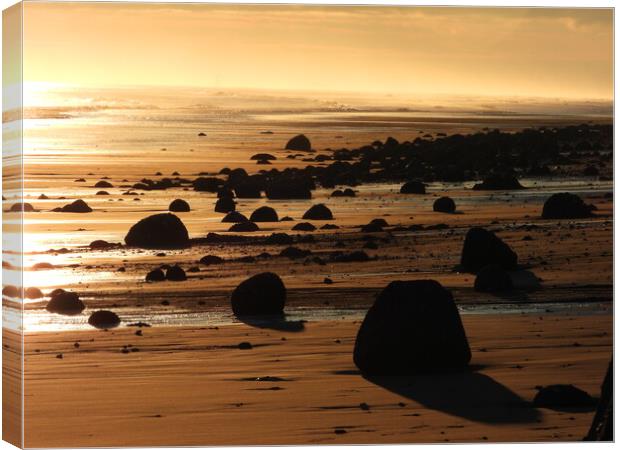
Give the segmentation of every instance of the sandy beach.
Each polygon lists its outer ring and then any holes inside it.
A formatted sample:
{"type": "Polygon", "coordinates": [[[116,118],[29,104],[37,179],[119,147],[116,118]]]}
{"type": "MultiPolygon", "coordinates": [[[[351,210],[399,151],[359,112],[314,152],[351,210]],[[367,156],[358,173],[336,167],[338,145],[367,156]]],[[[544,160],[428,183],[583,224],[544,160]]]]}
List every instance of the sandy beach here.
{"type": "MultiPolygon", "coordinates": [[[[108,331],[85,331],[50,333],[28,333],[25,337],[26,447],[192,445],[199,441],[203,445],[389,443],[512,441],[573,441],[583,439],[592,419],[593,409],[552,410],[530,406],[537,386],[570,382],[597,398],[612,349],[611,316],[540,315],[463,316],[473,355],[470,371],[462,373],[364,379],[351,361],[352,348],[359,321],[327,321],[306,323],[303,331],[293,332],[243,325],[194,328],[142,328],[142,337],[131,327],[108,331]],[[239,342],[251,342],[253,349],[239,350],[239,342]],[[58,414],[58,404],[63,404],[62,414],[58,414]]],[[[15,349],[16,336],[5,331],[4,355],[15,349]]]]}

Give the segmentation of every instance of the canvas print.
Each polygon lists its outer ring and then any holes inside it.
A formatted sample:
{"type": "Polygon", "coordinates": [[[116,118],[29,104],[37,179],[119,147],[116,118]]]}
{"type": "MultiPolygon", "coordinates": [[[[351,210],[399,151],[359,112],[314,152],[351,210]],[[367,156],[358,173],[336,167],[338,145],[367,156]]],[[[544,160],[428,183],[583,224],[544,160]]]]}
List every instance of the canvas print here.
{"type": "Polygon", "coordinates": [[[613,10],[609,8],[537,8],[61,2],[20,2],[3,12],[3,438],[21,448],[164,446],[375,444],[613,441],[613,10]]]}

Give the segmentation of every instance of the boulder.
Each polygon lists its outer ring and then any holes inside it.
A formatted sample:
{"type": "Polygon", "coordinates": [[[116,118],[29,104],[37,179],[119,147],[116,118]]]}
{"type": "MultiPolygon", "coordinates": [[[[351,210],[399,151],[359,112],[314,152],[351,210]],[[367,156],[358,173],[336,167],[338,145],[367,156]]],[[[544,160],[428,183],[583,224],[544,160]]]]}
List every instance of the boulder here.
{"type": "Polygon", "coordinates": [[[276,211],[272,208],[268,206],[263,206],[256,209],[251,215],[249,220],[253,222],[278,222],[278,215],[276,211]]]}
{"type": "Polygon", "coordinates": [[[56,208],[52,211],[58,212],[69,213],[88,213],[93,211],[91,207],[84,201],[79,199],[71,203],[64,206],[60,208],[56,208]]]}
{"type": "Polygon", "coordinates": [[[266,153],[258,153],[251,156],[250,160],[265,161],[270,161],[278,159],[273,155],[266,153]]]}
{"type": "Polygon", "coordinates": [[[76,293],[67,291],[60,289],[55,289],[50,295],[50,299],[46,306],[46,310],[49,312],[65,315],[79,315],[85,308],[84,304],[76,293]]]}
{"type": "Polygon", "coordinates": [[[35,287],[30,287],[25,290],[25,298],[30,299],[38,299],[43,297],[44,296],[42,292],[39,288],[35,287]]]}
{"type": "Polygon", "coordinates": [[[166,270],[165,278],[168,280],[173,281],[185,281],[187,278],[185,271],[179,266],[178,265],[174,265],[166,270]]]}
{"type": "Polygon", "coordinates": [[[280,252],[280,256],[289,258],[290,259],[299,259],[311,255],[311,251],[307,250],[305,250],[295,247],[290,246],[284,249],[280,252]]]}
{"type": "Polygon", "coordinates": [[[110,195],[109,192],[105,191],[101,190],[103,191],[97,191],[95,195],[100,196],[110,195]]]}
{"type": "Polygon", "coordinates": [[[236,204],[232,197],[222,197],[217,200],[215,207],[215,212],[224,213],[228,213],[236,210],[236,204]]]}
{"type": "Polygon", "coordinates": [[[482,183],[475,184],[473,188],[475,190],[515,190],[526,189],[520,183],[516,177],[512,176],[493,175],[484,179],[482,183]]]}
{"type": "Polygon", "coordinates": [[[4,296],[12,298],[19,298],[20,296],[20,289],[15,286],[11,285],[7,285],[3,287],[2,294],[4,296]]]}
{"type": "Polygon", "coordinates": [[[285,233],[272,233],[265,241],[266,244],[275,245],[291,245],[294,241],[293,237],[285,233]]]}
{"type": "Polygon", "coordinates": [[[333,220],[333,216],[331,211],[328,207],[323,204],[315,204],[305,212],[302,218],[306,220],[333,220]]]}
{"type": "Polygon", "coordinates": [[[507,291],[513,289],[513,283],[509,273],[499,265],[493,264],[492,265],[488,265],[482,268],[477,274],[474,285],[474,289],[479,292],[496,292],[507,291]]]}
{"type": "Polygon", "coordinates": [[[402,185],[400,191],[401,194],[426,194],[425,184],[421,182],[417,181],[409,181],[402,185]]]}
{"type": "Polygon", "coordinates": [[[198,261],[202,264],[207,265],[211,265],[220,264],[224,262],[223,258],[220,257],[215,255],[207,255],[203,257],[198,261]]]}
{"type": "Polygon", "coordinates": [[[110,188],[114,186],[109,182],[104,180],[103,180],[99,180],[94,186],[94,187],[99,188],[110,188]]]}
{"type": "Polygon", "coordinates": [[[233,312],[236,316],[259,315],[282,315],[286,299],[286,289],[282,281],[278,275],[270,272],[265,272],[253,276],[247,279],[238,285],[231,295],[231,304],[233,312]]]}
{"type": "Polygon", "coordinates": [[[204,192],[217,192],[222,187],[224,183],[221,179],[213,177],[199,177],[192,182],[193,187],[195,191],[204,192]]]}
{"type": "Polygon", "coordinates": [[[294,231],[304,231],[308,232],[315,231],[316,227],[310,223],[308,222],[300,222],[295,225],[292,229],[294,231]]]}
{"type": "Polygon", "coordinates": [[[543,205],[542,218],[547,219],[567,219],[586,218],[592,216],[592,206],[585,203],[578,195],[570,193],[557,193],[548,198],[543,205]]]}
{"type": "Polygon", "coordinates": [[[231,211],[222,219],[222,223],[236,223],[247,222],[248,220],[246,216],[237,211],[231,211]]]}
{"type": "Polygon", "coordinates": [[[302,180],[283,180],[281,181],[273,181],[267,185],[265,192],[268,199],[276,200],[299,199],[310,199],[312,196],[310,186],[302,180]]]}
{"type": "Polygon", "coordinates": [[[570,384],[557,384],[539,388],[532,404],[536,407],[550,408],[579,407],[590,407],[595,403],[592,397],[586,392],[570,384]]]}
{"type": "Polygon", "coordinates": [[[172,212],[188,212],[190,211],[190,207],[189,203],[184,200],[180,199],[174,199],[170,204],[168,209],[172,212]]]}
{"type": "Polygon", "coordinates": [[[461,258],[461,264],[464,269],[469,272],[476,273],[485,266],[492,265],[497,265],[508,270],[516,269],[518,256],[511,248],[492,232],[480,227],[474,227],[469,230],[465,238],[461,258]]]}
{"type": "Polygon", "coordinates": [[[383,228],[379,223],[372,223],[372,222],[365,225],[361,226],[361,232],[367,233],[382,232],[383,228]]]}
{"type": "Polygon", "coordinates": [[[148,272],[145,278],[146,282],[156,282],[165,281],[166,277],[162,269],[155,269],[149,272],[148,272]]]}
{"type": "Polygon", "coordinates": [[[158,249],[173,248],[185,248],[190,246],[188,231],[182,221],[176,216],[170,213],[163,213],[149,216],[141,220],[132,226],[125,237],[125,243],[129,246],[144,248],[158,249]]]}
{"type": "Polygon", "coordinates": [[[603,382],[601,388],[601,392],[597,409],[588,433],[584,439],[586,441],[613,441],[613,427],[614,423],[613,418],[613,360],[609,365],[603,382]]]}
{"type": "Polygon", "coordinates": [[[305,135],[301,134],[290,139],[287,143],[284,149],[290,150],[307,151],[311,151],[311,142],[305,135]]]}
{"type": "Polygon", "coordinates": [[[112,311],[104,310],[98,310],[90,315],[88,322],[93,327],[100,329],[109,329],[117,327],[120,323],[120,319],[118,315],[112,311]]]}
{"type": "Polygon", "coordinates": [[[367,313],[359,329],[354,348],[353,362],[365,375],[408,375],[424,372],[433,372],[463,369],[467,366],[471,358],[471,352],[459,314],[451,293],[434,280],[392,281],[379,295],[367,313]]]}
{"type": "Polygon", "coordinates": [[[437,212],[448,213],[454,213],[456,210],[456,206],[454,200],[449,197],[443,196],[445,197],[441,197],[434,201],[433,206],[433,211],[437,212]]]}
{"type": "Polygon", "coordinates": [[[245,221],[247,222],[242,222],[233,224],[228,230],[230,232],[252,232],[259,231],[259,227],[254,222],[250,221],[245,221]]]}
{"type": "Polygon", "coordinates": [[[15,203],[10,207],[9,211],[12,212],[17,212],[21,211],[26,212],[31,212],[35,211],[34,207],[29,203],[15,203]]]}
{"type": "Polygon", "coordinates": [[[98,250],[113,248],[117,245],[104,240],[95,240],[90,243],[89,246],[90,249],[100,249],[98,250]]]}

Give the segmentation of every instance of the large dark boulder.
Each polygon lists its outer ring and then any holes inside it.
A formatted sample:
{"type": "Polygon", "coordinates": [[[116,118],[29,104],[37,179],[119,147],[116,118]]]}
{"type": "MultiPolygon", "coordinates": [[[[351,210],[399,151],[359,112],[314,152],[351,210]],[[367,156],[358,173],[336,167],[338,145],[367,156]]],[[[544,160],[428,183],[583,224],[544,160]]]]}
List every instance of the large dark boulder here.
{"type": "Polygon", "coordinates": [[[258,153],[251,156],[250,160],[265,161],[270,161],[278,159],[274,156],[274,155],[266,153],[258,153]]]}
{"type": "Polygon", "coordinates": [[[89,317],[88,322],[93,327],[100,329],[109,329],[117,327],[120,323],[120,319],[118,315],[112,311],[104,310],[100,310],[95,312],[89,317]]]}
{"type": "Polygon", "coordinates": [[[175,265],[168,268],[165,275],[166,279],[172,281],[185,281],[187,278],[186,273],[180,266],[176,265],[175,265]]]}
{"type": "Polygon", "coordinates": [[[610,361],[607,372],[601,387],[601,392],[598,406],[589,431],[584,440],[589,441],[613,441],[613,427],[614,423],[613,416],[613,361],[610,361]]]}
{"type": "Polygon", "coordinates": [[[34,207],[29,203],[15,203],[10,207],[9,211],[12,212],[21,212],[19,211],[27,212],[31,212],[35,211],[34,207]]]}
{"type": "Polygon", "coordinates": [[[513,176],[494,175],[488,177],[484,179],[482,183],[478,183],[474,185],[473,190],[515,190],[526,189],[520,183],[517,178],[513,176]]]}
{"type": "Polygon", "coordinates": [[[94,186],[94,187],[99,188],[110,188],[114,186],[109,182],[104,180],[103,180],[99,180],[94,186]]]}
{"type": "Polygon", "coordinates": [[[166,277],[165,278],[165,273],[160,269],[155,269],[149,272],[148,272],[145,278],[146,282],[158,282],[165,281],[166,277]]]}
{"type": "Polygon", "coordinates": [[[28,287],[25,291],[25,298],[30,299],[36,299],[44,297],[42,292],[39,288],[35,287],[28,287]]]}
{"type": "Polygon", "coordinates": [[[300,222],[295,225],[292,229],[294,231],[300,231],[311,232],[316,230],[315,226],[308,222],[300,222]]]}
{"type": "Polygon", "coordinates": [[[307,151],[311,151],[311,142],[305,135],[301,134],[290,139],[287,143],[284,149],[290,150],[307,151]]]}
{"type": "Polygon", "coordinates": [[[64,289],[55,289],[50,295],[50,299],[46,306],[46,310],[50,312],[65,315],[79,315],[85,308],[84,304],[76,293],[63,290],[64,289]]]}
{"type": "Polygon", "coordinates": [[[251,215],[249,220],[253,222],[278,222],[279,220],[277,212],[272,208],[268,206],[263,206],[256,209],[251,215]]]}
{"type": "Polygon", "coordinates": [[[125,243],[130,246],[153,249],[178,248],[185,248],[190,246],[188,231],[182,221],[175,215],[168,213],[162,213],[149,216],[141,220],[132,226],[125,237],[125,243]]]}
{"type": "Polygon", "coordinates": [[[516,268],[517,264],[517,255],[511,248],[492,232],[480,227],[474,227],[469,230],[465,238],[461,258],[461,264],[464,269],[469,272],[476,273],[481,269],[486,266],[494,264],[508,270],[516,268]]]}
{"type": "Polygon", "coordinates": [[[456,206],[454,200],[449,197],[444,196],[436,200],[433,204],[433,211],[437,212],[448,213],[454,213],[456,210],[456,206]]]}
{"type": "Polygon", "coordinates": [[[224,183],[223,180],[213,177],[199,177],[192,182],[195,191],[206,192],[217,192],[221,188],[224,183]]]}
{"type": "Polygon", "coordinates": [[[289,245],[294,242],[294,238],[286,233],[272,233],[265,241],[266,244],[275,245],[289,245]]]}
{"type": "Polygon", "coordinates": [[[434,280],[418,280],[414,281],[393,281],[383,290],[367,313],[359,329],[355,343],[353,359],[357,367],[366,375],[408,375],[416,373],[461,369],[467,366],[471,358],[471,353],[459,313],[451,293],[434,280]]]}
{"type": "Polygon", "coordinates": [[[228,232],[252,232],[259,231],[259,227],[254,222],[250,221],[247,221],[243,222],[235,223],[229,228],[228,232]]]}
{"type": "Polygon", "coordinates": [[[170,204],[168,209],[172,212],[188,212],[190,211],[190,207],[189,203],[184,200],[180,199],[174,199],[170,204]]]}
{"type": "Polygon", "coordinates": [[[231,304],[233,312],[236,316],[261,315],[282,315],[286,298],[286,289],[282,281],[278,275],[270,272],[265,272],[253,276],[239,284],[232,294],[231,299],[231,304]]]}
{"type": "Polygon", "coordinates": [[[479,292],[498,292],[511,290],[513,287],[513,283],[509,273],[499,265],[493,264],[482,268],[477,274],[474,285],[474,289],[479,292]]]}
{"type": "Polygon", "coordinates": [[[322,204],[315,204],[305,212],[302,218],[306,220],[333,220],[333,216],[331,211],[326,205],[322,204]]]}
{"type": "Polygon", "coordinates": [[[548,198],[543,206],[542,217],[545,219],[567,219],[586,218],[592,216],[592,206],[585,203],[578,195],[570,193],[557,193],[548,198]]]}
{"type": "Polygon", "coordinates": [[[593,398],[586,392],[570,384],[557,384],[540,388],[537,393],[533,401],[534,407],[555,408],[578,407],[590,407],[595,403],[593,398]]]}
{"type": "Polygon", "coordinates": [[[199,262],[202,264],[207,265],[211,265],[220,264],[224,262],[223,258],[220,257],[216,255],[206,255],[201,258],[199,262]]]}
{"type": "Polygon", "coordinates": [[[247,217],[237,211],[231,211],[222,219],[222,223],[239,223],[248,221],[247,217]]]}
{"type": "Polygon", "coordinates": [[[401,194],[426,194],[426,187],[424,183],[417,181],[409,181],[402,185],[400,191],[401,194]]]}
{"type": "Polygon", "coordinates": [[[91,207],[84,201],[79,199],[71,203],[64,206],[60,208],[56,208],[52,211],[58,212],[69,213],[88,213],[93,211],[91,207]]]}
{"type": "Polygon", "coordinates": [[[235,211],[236,207],[236,204],[232,197],[222,197],[217,200],[217,201],[215,205],[215,212],[223,213],[227,213],[233,211],[235,211]]]}
{"type": "Polygon", "coordinates": [[[269,184],[268,185],[265,191],[267,198],[274,200],[301,199],[309,199],[313,197],[309,186],[305,182],[289,180],[291,181],[275,181],[269,184]]]}

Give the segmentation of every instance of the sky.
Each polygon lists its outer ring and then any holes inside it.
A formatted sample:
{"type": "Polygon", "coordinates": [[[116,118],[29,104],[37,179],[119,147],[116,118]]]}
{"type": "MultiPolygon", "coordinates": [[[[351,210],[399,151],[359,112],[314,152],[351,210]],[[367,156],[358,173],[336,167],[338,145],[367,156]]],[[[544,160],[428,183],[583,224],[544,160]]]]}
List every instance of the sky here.
{"type": "Polygon", "coordinates": [[[611,99],[613,95],[613,22],[612,9],[485,8],[411,7],[353,7],[290,5],[240,5],[72,3],[33,3],[24,6],[24,81],[29,82],[90,86],[190,86],[216,88],[235,88],[405,94],[442,94],[496,96],[521,96],[575,99],[611,99]]]}

